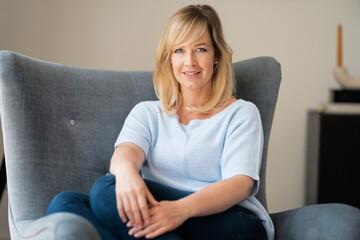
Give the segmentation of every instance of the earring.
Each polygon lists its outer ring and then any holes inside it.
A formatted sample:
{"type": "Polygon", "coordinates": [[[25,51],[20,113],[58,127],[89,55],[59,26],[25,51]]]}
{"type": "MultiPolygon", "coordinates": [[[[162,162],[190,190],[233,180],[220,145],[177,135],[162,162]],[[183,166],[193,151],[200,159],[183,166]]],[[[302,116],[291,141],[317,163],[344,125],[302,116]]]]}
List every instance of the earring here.
{"type": "Polygon", "coordinates": [[[218,63],[217,59],[214,64],[217,65],[218,63]]]}

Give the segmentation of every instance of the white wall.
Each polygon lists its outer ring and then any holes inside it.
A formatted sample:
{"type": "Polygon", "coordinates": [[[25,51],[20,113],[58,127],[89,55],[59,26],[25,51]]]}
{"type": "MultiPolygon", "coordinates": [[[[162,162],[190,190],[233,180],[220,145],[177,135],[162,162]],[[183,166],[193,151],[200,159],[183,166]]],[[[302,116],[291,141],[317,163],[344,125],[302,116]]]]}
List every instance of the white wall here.
{"type": "MultiPolygon", "coordinates": [[[[152,70],[154,66],[154,55],[161,32],[171,14],[180,7],[194,3],[210,3],[218,12],[223,23],[226,38],[234,51],[233,60],[237,61],[253,57],[267,55],[275,57],[282,65],[283,78],[271,136],[268,158],[267,185],[269,211],[274,212],[304,206],[306,120],[307,110],[315,108],[328,101],[330,88],[339,87],[332,76],[332,68],[336,62],[336,27],[338,23],[343,23],[344,39],[344,64],[352,75],[360,76],[360,0],[228,0],[198,1],[180,0],[176,1],[158,0],[139,0],[135,1],[115,0],[75,0],[56,1],[42,0],[0,0],[0,49],[8,49],[37,58],[66,64],[97,68],[123,70],[152,70]]],[[[5,215],[2,211],[0,224],[4,223],[5,215]]]]}

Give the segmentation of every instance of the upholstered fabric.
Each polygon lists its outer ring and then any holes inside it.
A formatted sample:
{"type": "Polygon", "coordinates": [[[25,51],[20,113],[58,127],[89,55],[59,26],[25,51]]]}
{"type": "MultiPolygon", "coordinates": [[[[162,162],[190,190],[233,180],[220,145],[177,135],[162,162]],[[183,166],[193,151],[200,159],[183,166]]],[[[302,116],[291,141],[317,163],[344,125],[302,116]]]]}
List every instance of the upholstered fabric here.
{"type": "MultiPolygon", "coordinates": [[[[57,214],[45,216],[47,207],[51,199],[61,191],[70,190],[88,193],[93,182],[108,171],[109,163],[113,150],[113,145],[126,117],[135,104],[141,101],[157,99],[152,84],[152,72],[132,72],[108,71],[75,67],[42,61],[8,51],[0,51],[0,105],[7,173],[9,204],[9,225],[12,239],[99,239],[95,229],[84,219],[72,214],[57,214]]],[[[281,76],[280,64],[271,57],[262,57],[234,63],[234,70],[237,83],[237,97],[253,102],[260,110],[264,131],[264,151],[260,175],[261,183],[257,197],[266,208],[265,183],[266,161],[269,138],[281,76]]],[[[326,226],[330,226],[351,239],[359,239],[360,211],[346,205],[330,205],[312,206],[322,217],[310,216],[308,208],[299,209],[273,215],[278,239],[309,239],[300,236],[310,236],[315,226],[322,224],[317,236],[323,236],[327,234],[326,226]],[[346,214],[336,220],[329,212],[335,209],[342,209],[339,214],[346,214]],[[333,224],[340,219],[342,224],[333,224]],[[310,221],[310,217],[312,228],[308,228],[310,221]]]]}
{"type": "Polygon", "coordinates": [[[276,239],[305,240],[360,240],[360,213],[359,209],[343,204],[320,204],[316,205],[308,206],[279,213],[271,214],[275,227],[276,239]]]}

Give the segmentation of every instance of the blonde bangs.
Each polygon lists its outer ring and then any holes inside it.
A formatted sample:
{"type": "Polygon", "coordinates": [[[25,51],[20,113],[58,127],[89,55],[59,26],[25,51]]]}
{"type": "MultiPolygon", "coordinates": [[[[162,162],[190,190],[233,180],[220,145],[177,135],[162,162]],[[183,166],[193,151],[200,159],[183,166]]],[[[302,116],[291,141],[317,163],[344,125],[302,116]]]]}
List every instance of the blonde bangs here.
{"type": "Polygon", "coordinates": [[[173,19],[179,21],[175,21],[171,28],[169,30],[169,36],[173,36],[169,39],[169,43],[170,49],[171,51],[178,47],[187,45],[192,43],[196,41],[202,37],[207,28],[207,23],[198,19],[193,19],[191,22],[187,21],[183,21],[183,19],[173,19]]]}

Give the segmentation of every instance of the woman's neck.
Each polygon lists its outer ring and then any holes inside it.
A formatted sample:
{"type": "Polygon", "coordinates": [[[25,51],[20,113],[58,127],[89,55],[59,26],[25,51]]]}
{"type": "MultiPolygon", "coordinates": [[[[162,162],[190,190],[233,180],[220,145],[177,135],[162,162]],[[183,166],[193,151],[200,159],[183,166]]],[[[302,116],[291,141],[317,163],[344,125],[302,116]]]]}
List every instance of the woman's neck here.
{"type": "Polygon", "coordinates": [[[182,91],[182,104],[181,108],[188,109],[194,108],[198,108],[204,106],[209,101],[211,97],[211,93],[210,92],[206,92],[188,91],[184,90],[186,91],[182,91]]]}
{"type": "MultiPolygon", "coordinates": [[[[181,123],[187,125],[189,124],[191,120],[198,119],[206,119],[211,117],[215,115],[233,103],[237,100],[237,99],[233,97],[228,100],[228,101],[223,107],[213,112],[205,114],[196,113],[192,111],[190,110],[192,109],[186,108],[190,105],[187,105],[183,104],[181,108],[177,111],[177,114],[181,123]]],[[[191,105],[189,106],[195,107],[195,105],[191,105]]],[[[200,108],[203,105],[199,105],[200,108]]],[[[205,101],[204,105],[206,103],[205,101]]]]}

